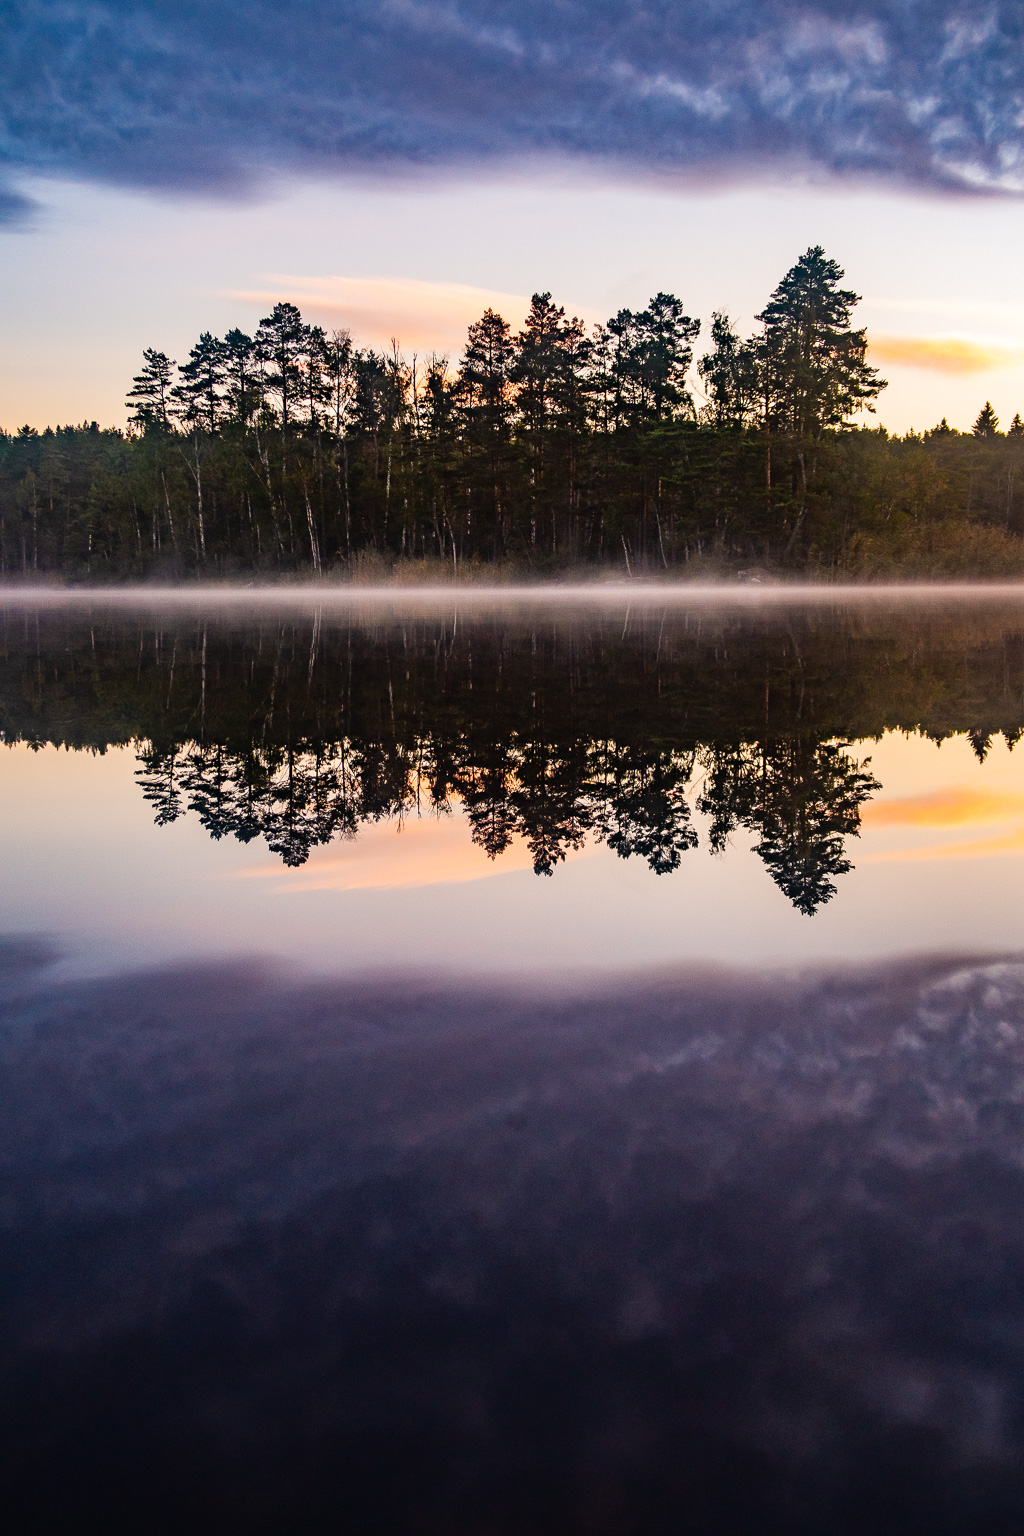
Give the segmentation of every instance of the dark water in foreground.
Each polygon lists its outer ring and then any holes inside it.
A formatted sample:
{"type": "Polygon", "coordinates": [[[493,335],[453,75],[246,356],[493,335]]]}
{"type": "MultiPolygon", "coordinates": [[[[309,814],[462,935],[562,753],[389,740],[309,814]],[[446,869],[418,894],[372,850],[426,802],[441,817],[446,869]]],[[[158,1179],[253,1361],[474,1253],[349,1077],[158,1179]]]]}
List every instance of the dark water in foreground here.
{"type": "Polygon", "coordinates": [[[1024,726],[1024,604],[588,607],[296,605],[251,610],[0,604],[0,926],[13,936],[0,946],[0,1503],[11,1531],[436,1536],[651,1536],[732,1531],[793,1536],[1018,1535],[1024,1520],[1024,886],[1024,777],[1013,748],[1024,726]]]}
{"type": "Polygon", "coordinates": [[[12,1531],[474,1532],[1019,1532],[1024,1500],[1024,965],[932,962],[777,986],[724,977],[680,977],[547,1001],[508,990],[286,983],[243,970],[178,971],[49,989],[3,1002],[5,1504],[12,1531]]]}

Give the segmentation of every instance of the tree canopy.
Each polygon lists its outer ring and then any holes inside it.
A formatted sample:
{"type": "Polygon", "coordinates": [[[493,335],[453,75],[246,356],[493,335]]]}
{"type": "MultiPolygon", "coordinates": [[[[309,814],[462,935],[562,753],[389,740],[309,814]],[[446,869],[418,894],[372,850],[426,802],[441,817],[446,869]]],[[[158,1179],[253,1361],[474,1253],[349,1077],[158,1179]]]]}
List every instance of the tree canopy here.
{"type": "Polygon", "coordinates": [[[589,328],[544,290],[535,294],[520,330],[490,308],[470,326],[461,356],[405,356],[396,342],[385,352],[357,345],[349,334],[306,322],[296,305],[282,300],[254,329],[202,334],[181,363],[150,347],[127,391],[128,433],[86,425],[0,435],[0,577],[47,570],[92,580],[163,574],[324,571],[358,561],[433,560],[453,569],[496,558],[536,570],[583,562],[616,565],[627,574],[714,561],[869,571],[888,559],[963,560],[983,569],[1015,569],[1024,521],[1018,460],[1024,447],[1019,415],[1005,435],[987,402],[971,434],[947,426],[897,439],[866,422],[884,383],[866,360],[867,334],[852,323],[857,294],[842,286],[843,269],[815,245],[783,277],[745,338],[722,310],[713,313],[700,357],[701,323],[668,291],[589,328]]]}

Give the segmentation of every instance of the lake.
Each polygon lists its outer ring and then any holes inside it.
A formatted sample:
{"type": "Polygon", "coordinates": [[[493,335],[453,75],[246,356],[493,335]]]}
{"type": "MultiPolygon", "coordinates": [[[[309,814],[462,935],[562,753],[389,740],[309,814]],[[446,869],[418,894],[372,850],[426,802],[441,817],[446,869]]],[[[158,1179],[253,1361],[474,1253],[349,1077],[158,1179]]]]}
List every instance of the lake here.
{"type": "Polygon", "coordinates": [[[14,593],[0,595],[2,1132],[4,1501],[19,1531],[409,1532],[429,1536],[657,1536],[661,1532],[1018,1533],[1024,1509],[1024,589],[637,588],[14,593]]]}

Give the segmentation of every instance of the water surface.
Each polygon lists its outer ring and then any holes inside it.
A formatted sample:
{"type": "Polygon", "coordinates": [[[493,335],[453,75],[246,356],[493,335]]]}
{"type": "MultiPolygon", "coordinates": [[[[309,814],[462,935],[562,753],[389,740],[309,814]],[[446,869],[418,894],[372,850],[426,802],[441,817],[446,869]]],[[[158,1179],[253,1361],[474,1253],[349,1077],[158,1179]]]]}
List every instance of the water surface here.
{"type": "Polygon", "coordinates": [[[665,963],[704,957],[739,963],[887,954],[953,946],[1016,948],[1024,846],[1024,759],[1012,750],[1024,723],[1024,609],[1018,594],[981,601],[945,596],[718,602],[647,595],[586,600],[390,597],[211,601],[102,599],[10,604],[0,613],[0,812],[5,853],[4,928],[58,933],[80,967],[250,948],[335,972],[374,965],[513,971],[665,963]]]}
{"type": "Polygon", "coordinates": [[[425,1536],[657,1536],[680,1532],[1017,1533],[1024,1515],[1024,963],[1020,962],[1024,855],[1024,600],[1020,594],[772,595],[422,596],[10,595],[0,609],[0,901],[0,1129],[2,1498],[20,1532],[407,1532],[425,1536]]]}

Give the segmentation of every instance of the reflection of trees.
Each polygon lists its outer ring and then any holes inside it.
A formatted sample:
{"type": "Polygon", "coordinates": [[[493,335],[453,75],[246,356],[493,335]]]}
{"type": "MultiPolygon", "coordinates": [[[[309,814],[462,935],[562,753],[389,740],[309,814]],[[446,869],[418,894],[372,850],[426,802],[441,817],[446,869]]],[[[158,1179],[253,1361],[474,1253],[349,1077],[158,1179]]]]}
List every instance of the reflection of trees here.
{"type": "Polygon", "coordinates": [[[844,852],[844,838],[858,833],[861,805],[880,784],[848,756],[843,743],[810,741],[798,738],[716,750],[708,755],[707,776],[697,805],[710,817],[709,840],[713,851],[723,850],[731,832],[739,825],[760,836],[755,849],[777,884],[799,910],[810,915],[837,892],[833,877],[852,868],[844,852]]]}
{"type": "Polygon", "coordinates": [[[652,756],[635,749],[624,751],[612,747],[607,752],[604,785],[605,793],[600,805],[598,824],[604,841],[622,857],[641,856],[658,875],[678,869],[682,853],[697,845],[697,834],[691,823],[686,788],[693,770],[695,755],[660,753],[652,756]]]}
{"type": "Polygon", "coordinates": [[[542,740],[500,742],[481,752],[452,741],[417,740],[411,750],[391,743],[316,742],[293,748],[254,746],[236,753],[221,745],[143,749],[138,778],[158,825],[167,825],[190,808],[213,838],[231,835],[246,843],[261,835],[288,866],[302,865],[314,847],[353,834],[365,822],[408,813],[419,806],[445,813],[457,798],[465,806],[473,839],[493,860],[518,836],[526,840],[537,873],[550,875],[567,854],[593,836],[624,858],[638,856],[660,875],[680,868],[682,855],[698,843],[688,792],[697,766],[704,776],[696,807],[710,818],[709,846],[720,852],[737,826],[757,834],[756,851],[783,892],[799,910],[811,914],[836,893],[833,877],[850,869],[843,840],[858,833],[860,805],[878,785],[848,754],[845,744],[797,738],[766,744],[704,747],[685,753],[576,741],[562,747],[542,740]]]}
{"type": "Polygon", "coordinates": [[[236,754],[221,746],[205,747],[191,743],[188,747],[163,750],[150,746],[141,752],[138,777],[145,797],[155,808],[157,825],[165,825],[180,817],[185,806],[197,813],[202,825],[215,840],[230,835],[245,843],[261,836],[286,865],[299,866],[307,860],[312,848],[339,836],[353,836],[359,822],[375,812],[363,808],[361,790],[344,748],[320,744],[305,749],[255,748],[236,754]]]}
{"type": "Polygon", "coordinates": [[[587,838],[665,873],[678,869],[697,840],[694,810],[710,818],[710,847],[721,850],[735,830],[749,834],[773,879],[799,909],[810,913],[832,896],[872,781],[847,745],[898,728],[938,739],[967,731],[979,757],[998,733],[1011,745],[1024,727],[1024,632],[1018,606],[904,611],[871,605],[870,613],[813,607],[778,616],[645,608],[624,615],[609,608],[465,613],[341,610],[334,617],[164,615],[155,622],[86,614],[64,605],[0,621],[0,728],[3,738],[103,751],[109,744],[143,743],[139,779],[161,825],[192,809],[213,837],[262,838],[288,864],[302,864],[314,847],[381,818],[464,808],[473,841],[493,859],[523,838],[539,872],[549,873],[587,838]]]}

